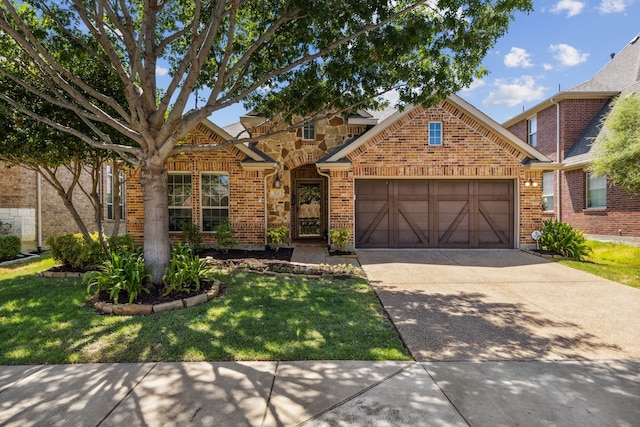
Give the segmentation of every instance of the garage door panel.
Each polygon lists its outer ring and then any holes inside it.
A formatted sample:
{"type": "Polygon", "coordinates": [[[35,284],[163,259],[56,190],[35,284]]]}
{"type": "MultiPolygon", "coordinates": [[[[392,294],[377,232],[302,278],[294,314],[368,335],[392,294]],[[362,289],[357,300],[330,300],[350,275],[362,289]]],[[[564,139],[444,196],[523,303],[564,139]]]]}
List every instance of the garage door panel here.
{"type": "Polygon", "coordinates": [[[356,247],[418,247],[467,248],[514,248],[514,211],[513,180],[357,180],[356,185],[356,247]]]}

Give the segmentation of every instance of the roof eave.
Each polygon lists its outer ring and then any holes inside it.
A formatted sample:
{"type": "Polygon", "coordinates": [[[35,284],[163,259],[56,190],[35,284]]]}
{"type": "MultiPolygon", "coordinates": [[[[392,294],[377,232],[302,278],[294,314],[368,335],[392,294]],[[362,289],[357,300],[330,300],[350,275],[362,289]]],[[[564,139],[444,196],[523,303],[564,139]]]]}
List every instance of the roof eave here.
{"type": "Polygon", "coordinates": [[[525,111],[502,123],[502,127],[509,128],[515,124],[527,119],[533,115],[551,106],[556,104],[560,101],[568,99],[608,99],[616,96],[621,93],[618,91],[606,91],[574,92],[566,91],[557,94],[545,100],[525,111]]]}

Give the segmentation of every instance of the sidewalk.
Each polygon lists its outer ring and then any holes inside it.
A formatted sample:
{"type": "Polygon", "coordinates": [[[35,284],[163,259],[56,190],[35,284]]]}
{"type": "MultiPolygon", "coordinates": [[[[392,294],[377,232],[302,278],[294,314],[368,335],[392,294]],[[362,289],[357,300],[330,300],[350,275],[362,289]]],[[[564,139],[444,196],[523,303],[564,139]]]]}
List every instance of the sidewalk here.
{"type": "Polygon", "coordinates": [[[338,361],[328,362],[303,361],[299,362],[230,362],[7,366],[0,367],[0,425],[5,426],[257,426],[508,426],[512,425],[533,426],[559,425],[566,426],[633,426],[640,418],[640,362],[623,361],[595,362],[441,362],[434,363],[338,361]]]}

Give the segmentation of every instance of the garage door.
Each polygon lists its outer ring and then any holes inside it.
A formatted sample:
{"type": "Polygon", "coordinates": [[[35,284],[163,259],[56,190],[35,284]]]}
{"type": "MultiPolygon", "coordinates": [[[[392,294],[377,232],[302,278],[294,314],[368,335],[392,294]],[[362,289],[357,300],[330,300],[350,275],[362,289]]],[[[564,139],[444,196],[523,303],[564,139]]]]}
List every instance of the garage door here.
{"type": "Polygon", "coordinates": [[[507,180],[356,180],[356,247],[365,248],[514,248],[514,210],[513,181],[507,180]]]}

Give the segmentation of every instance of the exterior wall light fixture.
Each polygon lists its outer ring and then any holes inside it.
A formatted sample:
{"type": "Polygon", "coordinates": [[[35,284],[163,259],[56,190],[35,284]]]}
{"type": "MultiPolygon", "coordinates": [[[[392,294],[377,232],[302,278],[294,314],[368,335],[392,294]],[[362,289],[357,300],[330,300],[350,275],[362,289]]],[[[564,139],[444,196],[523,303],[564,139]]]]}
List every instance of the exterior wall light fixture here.
{"type": "Polygon", "coordinates": [[[538,185],[538,183],[531,178],[530,178],[526,181],[525,182],[525,186],[528,187],[537,187],[538,185]]]}

